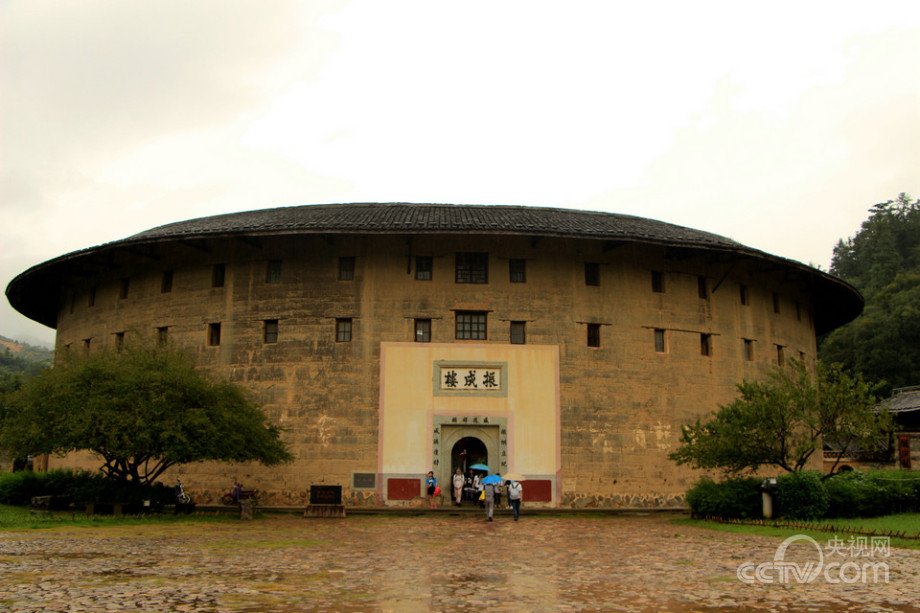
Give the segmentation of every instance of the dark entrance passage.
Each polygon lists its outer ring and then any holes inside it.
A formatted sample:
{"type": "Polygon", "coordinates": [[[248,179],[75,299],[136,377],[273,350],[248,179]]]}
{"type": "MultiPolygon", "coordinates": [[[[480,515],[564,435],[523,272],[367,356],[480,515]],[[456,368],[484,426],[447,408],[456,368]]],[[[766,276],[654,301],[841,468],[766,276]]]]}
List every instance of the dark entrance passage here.
{"type": "Polygon", "coordinates": [[[459,468],[465,476],[469,467],[475,464],[483,464],[488,465],[488,452],[486,446],[479,438],[468,436],[462,438],[455,443],[451,451],[451,475],[459,468]]]}

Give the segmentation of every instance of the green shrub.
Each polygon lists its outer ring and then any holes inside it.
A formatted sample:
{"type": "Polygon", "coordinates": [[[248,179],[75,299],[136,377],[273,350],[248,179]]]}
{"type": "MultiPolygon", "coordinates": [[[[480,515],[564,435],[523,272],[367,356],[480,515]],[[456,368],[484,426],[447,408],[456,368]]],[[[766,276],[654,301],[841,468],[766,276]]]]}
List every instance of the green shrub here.
{"type": "Polygon", "coordinates": [[[920,473],[909,471],[882,471],[872,472],[850,471],[833,475],[825,483],[828,492],[830,505],[827,513],[827,517],[870,517],[900,513],[920,511],[920,473]]]}
{"type": "Polygon", "coordinates": [[[827,490],[822,480],[823,474],[811,471],[803,471],[785,474],[779,477],[777,483],[776,500],[779,513],[782,517],[808,520],[823,517],[829,508],[829,498],[827,490]]]}
{"type": "Polygon", "coordinates": [[[700,517],[716,517],[728,519],[758,518],[762,516],[762,497],[759,489],[762,479],[751,477],[728,478],[718,483],[706,478],[700,479],[686,494],[686,500],[691,509],[693,515],[700,517]]]}
{"type": "Polygon", "coordinates": [[[0,474],[0,504],[28,506],[33,496],[57,496],[68,500],[78,505],[94,502],[117,502],[128,503],[127,512],[144,510],[143,501],[148,500],[154,510],[175,502],[172,489],[159,483],[148,485],[129,484],[108,479],[100,473],[84,471],[53,470],[46,472],[36,472],[26,471],[0,474]]]}

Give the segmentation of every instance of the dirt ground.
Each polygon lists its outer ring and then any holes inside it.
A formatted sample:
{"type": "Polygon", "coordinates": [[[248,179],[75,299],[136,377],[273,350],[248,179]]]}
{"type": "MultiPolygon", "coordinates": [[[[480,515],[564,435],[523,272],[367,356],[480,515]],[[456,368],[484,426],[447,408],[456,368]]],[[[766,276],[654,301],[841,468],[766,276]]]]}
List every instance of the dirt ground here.
{"type": "MultiPolygon", "coordinates": [[[[795,576],[772,582],[780,539],[677,526],[664,517],[593,517],[523,516],[518,523],[503,515],[488,524],[480,515],[437,515],[411,516],[356,516],[343,519],[308,519],[284,515],[246,522],[70,528],[0,534],[0,610],[14,612],[277,612],[560,611],[715,612],[896,611],[920,613],[920,550],[858,551],[862,557],[844,557],[846,536],[834,548],[822,543],[825,571],[806,581],[795,576]],[[887,574],[858,576],[864,562],[883,563],[887,574]]],[[[802,541],[789,546],[784,559],[815,563],[818,551],[802,541]]]]}

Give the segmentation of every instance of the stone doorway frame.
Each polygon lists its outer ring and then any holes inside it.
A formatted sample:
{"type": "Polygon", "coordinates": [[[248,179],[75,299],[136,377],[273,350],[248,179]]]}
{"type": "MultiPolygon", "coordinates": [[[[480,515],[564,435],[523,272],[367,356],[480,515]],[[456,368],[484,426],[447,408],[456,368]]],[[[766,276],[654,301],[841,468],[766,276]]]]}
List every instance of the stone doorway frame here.
{"type": "Polygon", "coordinates": [[[508,433],[507,418],[502,417],[460,416],[434,416],[432,426],[433,438],[432,443],[432,469],[443,493],[450,491],[451,467],[450,457],[454,445],[461,439],[467,437],[476,437],[485,445],[489,460],[490,473],[503,473],[508,471],[508,433]]]}

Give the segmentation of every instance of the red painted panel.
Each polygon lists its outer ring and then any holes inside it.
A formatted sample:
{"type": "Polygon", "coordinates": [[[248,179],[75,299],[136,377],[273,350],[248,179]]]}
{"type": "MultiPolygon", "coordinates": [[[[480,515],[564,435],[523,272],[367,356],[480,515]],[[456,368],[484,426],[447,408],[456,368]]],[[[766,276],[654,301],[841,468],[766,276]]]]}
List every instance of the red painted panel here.
{"type": "Polygon", "coordinates": [[[552,502],[553,480],[527,480],[522,483],[523,487],[522,501],[526,502],[552,502]]]}
{"type": "Polygon", "coordinates": [[[391,478],[387,480],[387,500],[410,500],[416,497],[420,496],[421,488],[421,479],[403,478],[391,478]]]}

